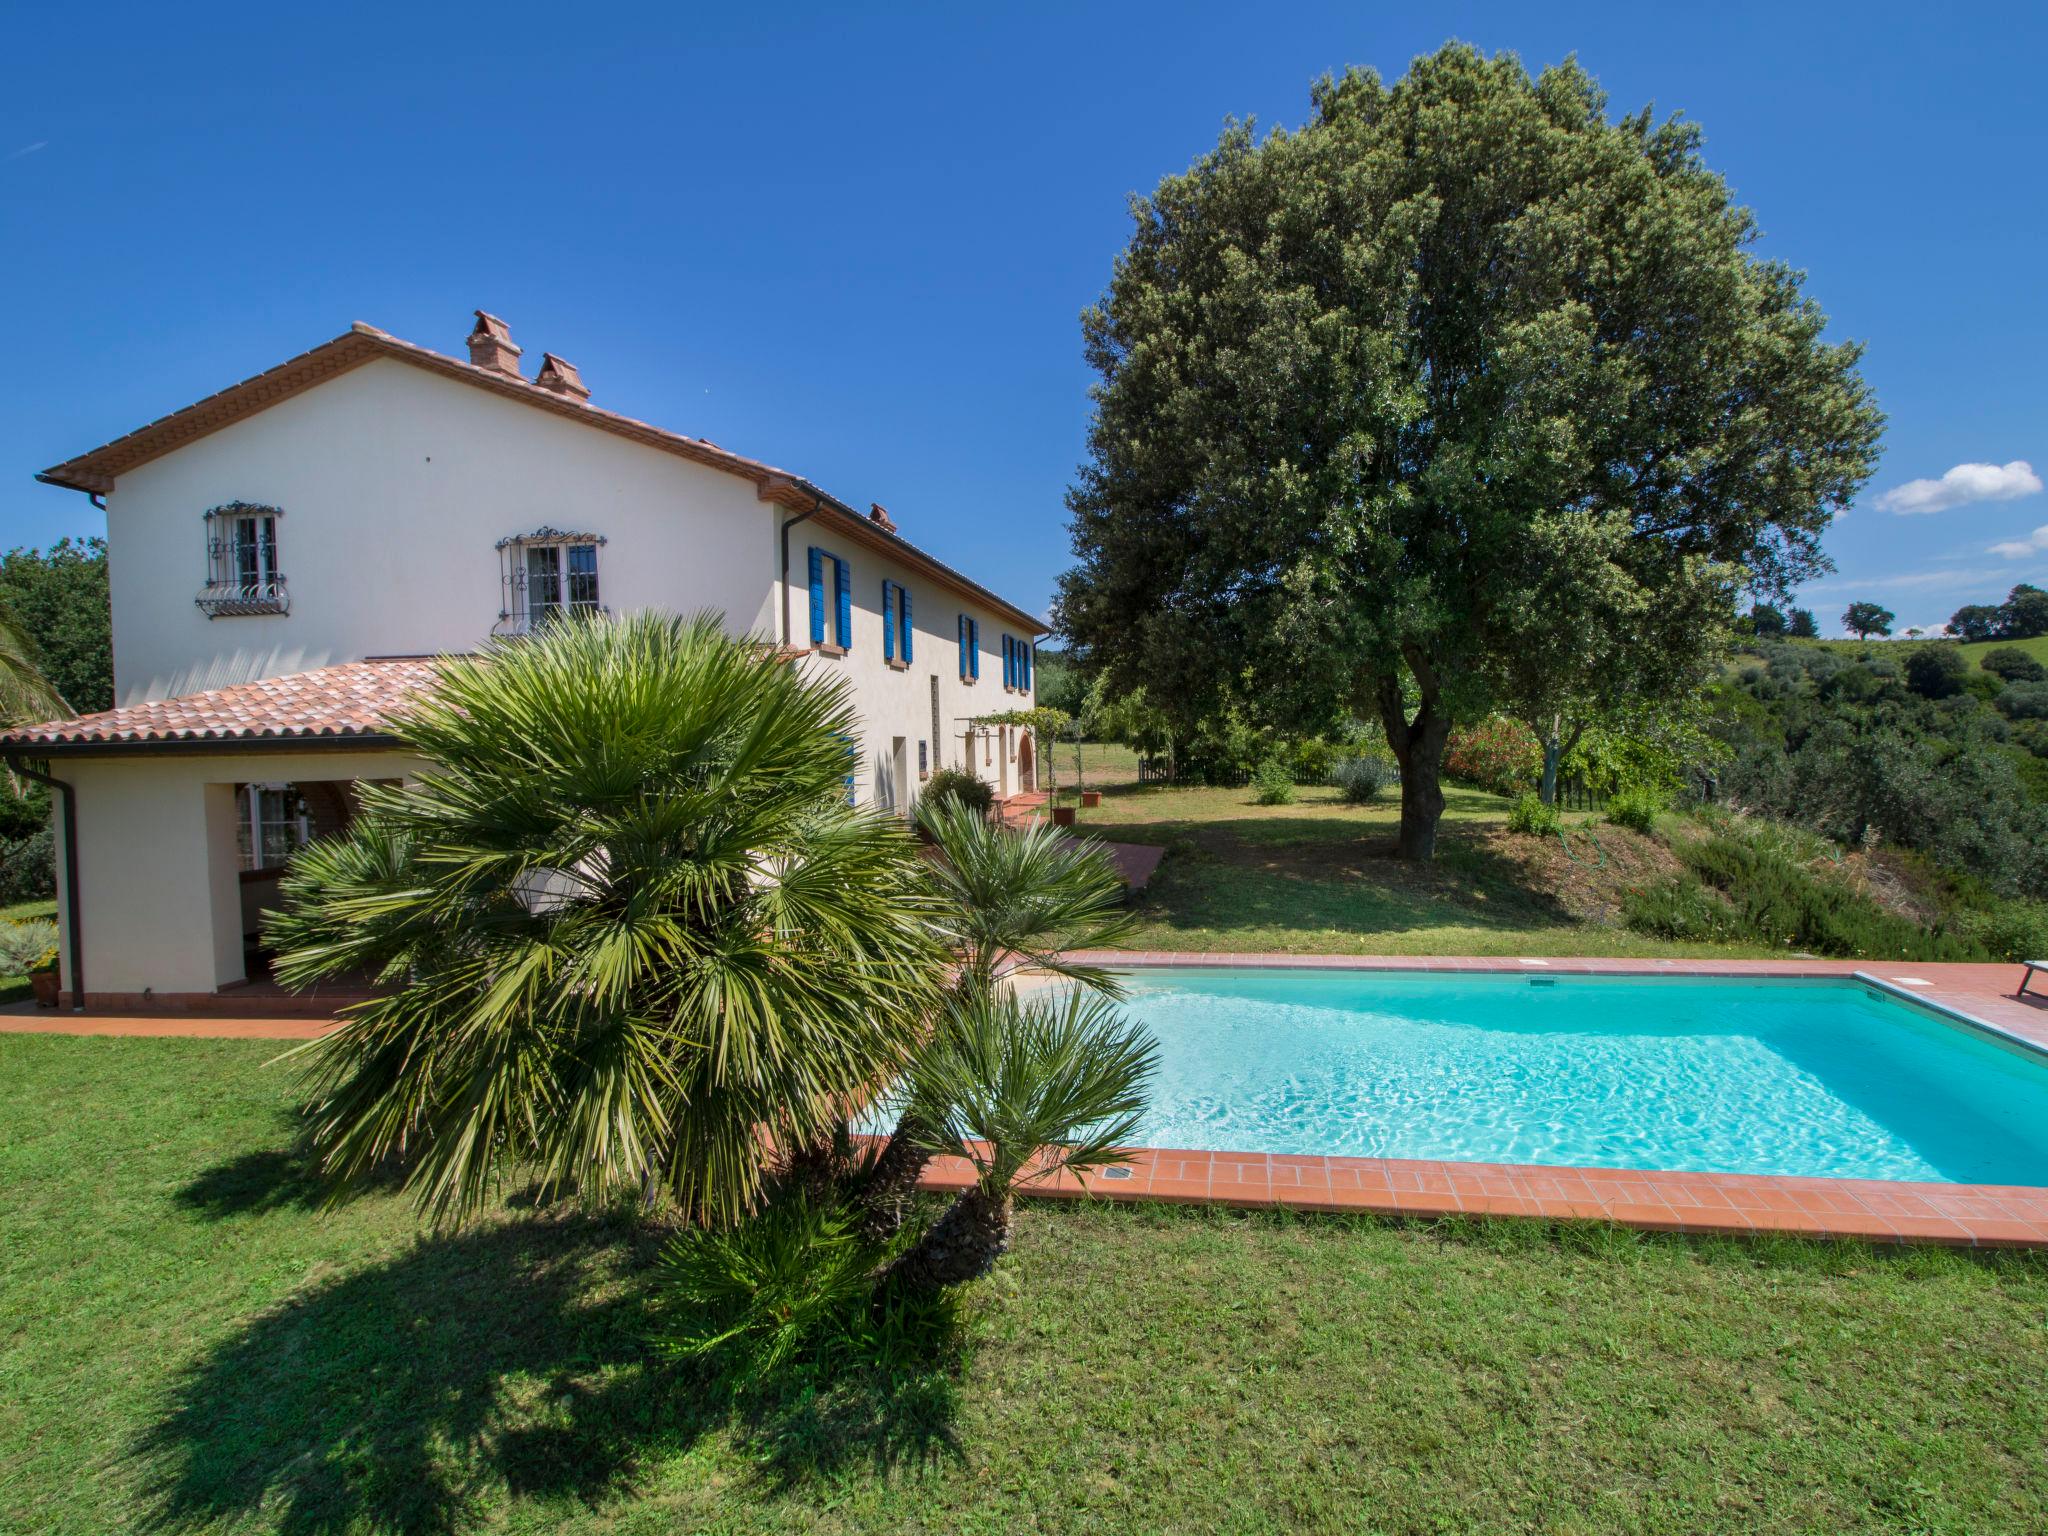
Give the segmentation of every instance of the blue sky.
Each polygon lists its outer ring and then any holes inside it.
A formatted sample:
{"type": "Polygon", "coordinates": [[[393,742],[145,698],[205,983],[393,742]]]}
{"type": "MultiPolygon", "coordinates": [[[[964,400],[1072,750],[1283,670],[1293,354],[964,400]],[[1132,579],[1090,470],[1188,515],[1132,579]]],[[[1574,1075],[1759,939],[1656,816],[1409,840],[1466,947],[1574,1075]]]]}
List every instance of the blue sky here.
{"type": "Polygon", "coordinates": [[[507,316],[532,365],[546,348],[579,364],[597,402],[799,470],[851,502],[883,501],[911,537],[1036,609],[1069,559],[1062,495],[1083,449],[1088,386],[1075,317],[1100,290],[1129,228],[1124,200],[1212,145],[1226,114],[1296,125],[1316,75],[1356,63],[1391,74],[1450,37],[1517,52],[1532,68],[1576,51],[1622,111],[1649,100],[1702,122],[1710,161],[1759,214],[1766,251],[1804,269],[1838,336],[1859,338],[1890,426],[1879,475],[1827,541],[1841,571],[1807,593],[1829,632],[1849,598],[1874,597],[1920,625],[2048,571],[2048,436],[2048,204],[2038,75],[2048,8],[1757,6],[1333,6],[729,7],[600,8],[11,7],[0,37],[0,268],[7,296],[7,409],[0,413],[0,546],[103,530],[84,497],[34,484],[32,473],[365,320],[458,355],[473,307],[507,316]],[[1892,491],[1966,465],[1953,491],[1892,491]]]}

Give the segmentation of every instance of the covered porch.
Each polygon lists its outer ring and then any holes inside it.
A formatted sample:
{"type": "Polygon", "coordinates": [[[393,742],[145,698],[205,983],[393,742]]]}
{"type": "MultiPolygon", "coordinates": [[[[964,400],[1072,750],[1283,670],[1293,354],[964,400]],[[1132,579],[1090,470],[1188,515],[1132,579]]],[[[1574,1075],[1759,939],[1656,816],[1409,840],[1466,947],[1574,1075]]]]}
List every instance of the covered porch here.
{"type": "Polygon", "coordinates": [[[270,983],[262,926],[291,858],[306,842],[344,830],[357,813],[365,784],[404,780],[420,766],[385,730],[385,718],[432,678],[429,662],[409,658],[351,663],[33,727],[0,735],[0,754],[51,787],[57,842],[59,949],[64,1007],[108,1012],[206,1010],[329,1013],[360,988],[296,997],[270,983]]]}

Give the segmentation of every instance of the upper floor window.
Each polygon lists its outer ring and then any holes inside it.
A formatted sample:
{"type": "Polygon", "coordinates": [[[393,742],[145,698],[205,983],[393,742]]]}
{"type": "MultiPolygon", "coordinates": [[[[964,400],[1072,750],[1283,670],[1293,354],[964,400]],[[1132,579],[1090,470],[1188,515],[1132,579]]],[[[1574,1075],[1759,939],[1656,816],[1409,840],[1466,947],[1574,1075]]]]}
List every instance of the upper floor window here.
{"type": "Polygon", "coordinates": [[[289,609],[288,589],[278,558],[278,523],[283,513],[276,507],[235,501],[211,508],[204,516],[208,561],[207,584],[195,600],[209,618],[287,613],[289,609]]]}
{"type": "Polygon", "coordinates": [[[1032,646],[1030,641],[1004,634],[1003,641],[1005,671],[1004,680],[1006,689],[1024,692],[1031,691],[1032,646]]]}
{"type": "Polygon", "coordinates": [[[607,542],[603,536],[544,527],[528,535],[499,542],[505,596],[499,625],[515,633],[532,632],[556,617],[590,616],[602,613],[597,551],[607,542]]]}
{"type": "Polygon", "coordinates": [[[962,681],[971,682],[979,678],[979,644],[978,621],[963,612],[958,616],[959,660],[959,676],[962,681]]]}
{"type": "Polygon", "coordinates": [[[826,645],[827,584],[826,575],[829,567],[831,575],[832,645],[841,652],[850,649],[852,641],[852,597],[849,562],[815,545],[808,550],[810,639],[814,647],[826,645]]]}
{"type": "Polygon", "coordinates": [[[913,627],[911,594],[899,583],[885,579],[882,584],[882,608],[885,660],[907,667],[913,660],[913,627]]]}

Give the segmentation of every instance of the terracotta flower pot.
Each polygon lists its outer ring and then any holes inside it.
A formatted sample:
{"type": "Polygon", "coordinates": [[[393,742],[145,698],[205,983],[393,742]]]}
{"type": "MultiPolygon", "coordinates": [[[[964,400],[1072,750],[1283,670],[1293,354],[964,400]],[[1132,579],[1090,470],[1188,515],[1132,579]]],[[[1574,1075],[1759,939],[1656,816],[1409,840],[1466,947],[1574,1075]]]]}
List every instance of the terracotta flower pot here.
{"type": "Polygon", "coordinates": [[[1052,819],[1055,825],[1065,827],[1071,827],[1075,825],[1076,819],[1076,808],[1072,806],[1057,806],[1051,809],[1052,819]]]}
{"type": "Polygon", "coordinates": [[[56,969],[32,972],[29,977],[34,997],[39,1006],[47,1008],[57,1007],[60,996],[60,977],[56,969]]]}
{"type": "Polygon", "coordinates": [[[1095,808],[1099,806],[1101,801],[1101,791],[1083,791],[1080,796],[1082,808],[1095,808]]]}

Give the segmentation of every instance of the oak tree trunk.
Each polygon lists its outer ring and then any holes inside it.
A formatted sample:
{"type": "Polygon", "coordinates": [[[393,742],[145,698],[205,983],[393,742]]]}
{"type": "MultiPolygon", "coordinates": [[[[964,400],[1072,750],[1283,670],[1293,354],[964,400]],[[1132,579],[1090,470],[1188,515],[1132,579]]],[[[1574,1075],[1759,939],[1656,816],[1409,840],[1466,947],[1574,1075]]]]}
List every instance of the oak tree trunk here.
{"type": "Polygon", "coordinates": [[[1411,720],[1406,711],[1399,676],[1388,674],[1378,680],[1376,691],[1383,725],[1401,770],[1401,817],[1396,856],[1425,863],[1433,859],[1436,830],[1445,805],[1440,782],[1442,758],[1451,722],[1443,707],[1433,667],[1419,653],[1411,650],[1408,659],[1422,693],[1422,703],[1411,720]]]}
{"type": "Polygon", "coordinates": [[[927,1292],[972,1281],[989,1273],[1010,1245],[1013,1202],[1008,1193],[994,1198],[976,1187],[962,1193],[915,1245],[890,1265],[885,1281],[912,1291],[927,1292]]]}

